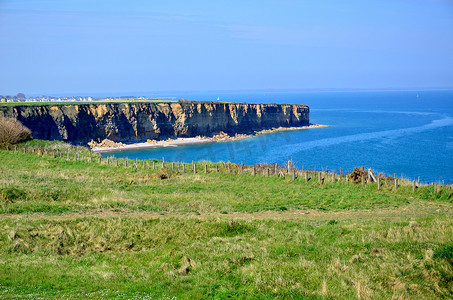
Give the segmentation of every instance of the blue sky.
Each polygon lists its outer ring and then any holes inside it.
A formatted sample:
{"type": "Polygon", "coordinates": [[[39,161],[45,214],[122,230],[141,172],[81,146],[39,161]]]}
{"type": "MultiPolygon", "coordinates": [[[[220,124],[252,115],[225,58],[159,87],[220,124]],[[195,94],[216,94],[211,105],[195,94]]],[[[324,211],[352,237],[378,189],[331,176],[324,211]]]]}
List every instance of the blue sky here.
{"type": "Polygon", "coordinates": [[[299,1],[287,0],[235,1],[160,1],[74,0],[54,1],[0,0],[0,94],[66,94],[198,90],[310,89],[329,88],[341,89],[360,88],[380,89],[393,88],[453,88],[453,0],[413,0],[299,1]]]}

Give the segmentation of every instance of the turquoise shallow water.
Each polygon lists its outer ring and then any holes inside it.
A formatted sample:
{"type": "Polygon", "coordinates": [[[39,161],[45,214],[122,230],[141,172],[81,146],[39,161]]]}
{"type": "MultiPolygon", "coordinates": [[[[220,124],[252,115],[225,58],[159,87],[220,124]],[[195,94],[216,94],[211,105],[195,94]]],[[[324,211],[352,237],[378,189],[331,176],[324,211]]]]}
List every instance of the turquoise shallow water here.
{"type": "Polygon", "coordinates": [[[260,103],[301,103],[310,105],[310,122],[331,125],[327,128],[272,133],[238,141],[221,143],[146,150],[127,151],[105,154],[109,156],[144,159],[165,157],[165,161],[181,161],[188,162],[200,160],[242,162],[246,164],[265,163],[276,163],[283,164],[291,160],[299,167],[323,169],[328,168],[335,171],[350,170],[357,166],[366,166],[387,174],[396,174],[405,178],[416,179],[419,175],[424,182],[443,181],[453,184],[453,91],[422,91],[418,92],[335,92],[313,93],[210,94],[174,95],[195,100],[215,100],[219,96],[221,101],[260,103]]]}

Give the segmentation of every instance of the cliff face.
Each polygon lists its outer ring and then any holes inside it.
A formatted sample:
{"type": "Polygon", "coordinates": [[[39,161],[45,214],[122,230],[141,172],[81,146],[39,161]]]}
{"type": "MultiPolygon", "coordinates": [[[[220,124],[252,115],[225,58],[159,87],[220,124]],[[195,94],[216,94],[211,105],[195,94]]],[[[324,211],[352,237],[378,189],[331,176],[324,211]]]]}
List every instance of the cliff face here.
{"type": "Polygon", "coordinates": [[[109,139],[113,141],[132,142],[146,141],[148,139],[162,139],[179,137],[210,136],[222,131],[232,135],[236,133],[250,133],[255,131],[277,127],[293,127],[309,125],[309,108],[305,105],[255,104],[203,103],[110,103],[104,104],[39,105],[33,106],[10,106],[0,107],[0,116],[16,118],[31,130],[34,139],[61,140],[77,144],[85,144],[93,139],[109,139]]]}

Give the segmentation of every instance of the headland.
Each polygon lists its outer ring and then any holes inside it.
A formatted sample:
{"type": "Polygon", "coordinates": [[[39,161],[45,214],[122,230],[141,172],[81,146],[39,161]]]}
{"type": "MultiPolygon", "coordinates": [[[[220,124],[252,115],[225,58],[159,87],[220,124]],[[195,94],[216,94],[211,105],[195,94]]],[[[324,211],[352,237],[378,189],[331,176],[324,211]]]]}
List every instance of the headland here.
{"type": "Polygon", "coordinates": [[[0,106],[0,116],[15,118],[31,130],[34,139],[59,140],[73,144],[86,146],[92,139],[98,143],[106,139],[118,143],[145,143],[150,140],[164,141],[171,139],[205,137],[204,140],[224,134],[230,137],[235,137],[243,135],[248,136],[264,131],[279,128],[303,128],[310,125],[309,120],[309,106],[300,104],[259,104],[183,101],[175,102],[132,102],[125,103],[94,103],[74,104],[10,105],[0,106]]]}

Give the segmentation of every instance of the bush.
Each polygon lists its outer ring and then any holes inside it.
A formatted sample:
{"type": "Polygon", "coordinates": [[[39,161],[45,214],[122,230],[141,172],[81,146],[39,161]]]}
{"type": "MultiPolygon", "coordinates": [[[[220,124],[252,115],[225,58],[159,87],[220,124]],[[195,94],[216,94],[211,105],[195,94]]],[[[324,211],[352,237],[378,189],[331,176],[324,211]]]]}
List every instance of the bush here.
{"type": "Polygon", "coordinates": [[[366,179],[366,173],[362,168],[356,167],[355,167],[353,171],[349,174],[348,175],[347,177],[350,182],[356,183],[360,183],[362,179],[362,177],[365,177],[366,179]]]}
{"type": "Polygon", "coordinates": [[[10,145],[19,143],[31,139],[31,131],[26,127],[19,121],[13,118],[0,117],[0,146],[10,145]]]}

